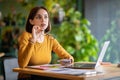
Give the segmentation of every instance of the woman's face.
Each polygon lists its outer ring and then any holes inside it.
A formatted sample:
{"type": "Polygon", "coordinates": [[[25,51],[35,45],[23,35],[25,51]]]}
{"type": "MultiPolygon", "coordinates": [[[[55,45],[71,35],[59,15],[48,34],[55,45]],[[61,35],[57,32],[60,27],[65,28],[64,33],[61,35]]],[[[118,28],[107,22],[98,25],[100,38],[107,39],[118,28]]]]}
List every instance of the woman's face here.
{"type": "Polygon", "coordinates": [[[40,28],[39,27],[40,31],[44,31],[48,26],[49,17],[47,11],[43,9],[39,9],[34,18],[32,19],[34,20],[30,19],[30,23],[33,25],[37,26],[41,27],[40,28]]]}

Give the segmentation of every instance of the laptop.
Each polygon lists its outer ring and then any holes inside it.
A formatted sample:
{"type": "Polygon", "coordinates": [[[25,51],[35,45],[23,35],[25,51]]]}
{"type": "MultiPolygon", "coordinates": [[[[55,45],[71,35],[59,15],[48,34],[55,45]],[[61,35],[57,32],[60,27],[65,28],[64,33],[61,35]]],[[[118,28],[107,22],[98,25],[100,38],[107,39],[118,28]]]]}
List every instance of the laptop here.
{"type": "Polygon", "coordinates": [[[99,55],[98,59],[96,63],[85,63],[87,62],[81,63],[77,62],[70,66],[65,67],[67,68],[71,68],[78,69],[94,69],[100,65],[100,61],[101,63],[103,59],[106,51],[110,42],[111,41],[105,41],[101,51],[99,55]]]}

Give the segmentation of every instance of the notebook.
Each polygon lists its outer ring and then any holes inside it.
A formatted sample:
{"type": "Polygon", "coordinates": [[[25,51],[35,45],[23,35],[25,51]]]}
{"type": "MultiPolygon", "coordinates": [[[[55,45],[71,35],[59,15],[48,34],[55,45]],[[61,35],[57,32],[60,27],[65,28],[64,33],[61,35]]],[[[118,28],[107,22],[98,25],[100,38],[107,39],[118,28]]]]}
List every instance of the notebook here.
{"type": "Polygon", "coordinates": [[[111,41],[105,41],[101,51],[99,55],[96,63],[74,63],[73,65],[65,67],[67,68],[71,68],[82,69],[93,69],[99,66],[100,65],[100,61],[101,63],[103,59],[106,51],[110,42],[111,41]]]}

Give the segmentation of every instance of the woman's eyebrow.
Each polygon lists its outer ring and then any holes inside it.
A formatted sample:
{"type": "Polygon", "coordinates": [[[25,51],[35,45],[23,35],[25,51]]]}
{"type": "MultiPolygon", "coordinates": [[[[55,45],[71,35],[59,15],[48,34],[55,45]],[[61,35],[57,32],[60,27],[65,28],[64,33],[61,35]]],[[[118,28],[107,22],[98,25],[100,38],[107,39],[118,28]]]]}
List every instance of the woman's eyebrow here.
{"type": "Polygon", "coordinates": [[[47,15],[49,14],[36,14],[38,16],[47,15]]]}

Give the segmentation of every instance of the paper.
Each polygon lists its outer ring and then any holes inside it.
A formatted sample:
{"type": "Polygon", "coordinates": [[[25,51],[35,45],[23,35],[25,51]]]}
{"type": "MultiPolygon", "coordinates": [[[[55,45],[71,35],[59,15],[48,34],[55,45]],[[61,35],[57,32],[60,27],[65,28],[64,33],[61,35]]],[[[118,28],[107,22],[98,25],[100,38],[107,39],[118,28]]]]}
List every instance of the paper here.
{"type": "Polygon", "coordinates": [[[63,68],[51,68],[53,69],[48,69],[44,71],[50,72],[63,74],[76,75],[83,75],[94,74],[98,73],[94,70],[85,70],[77,69],[63,68]]]}
{"type": "Polygon", "coordinates": [[[31,66],[28,66],[28,68],[31,68],[43,70],[47,72],[58,73],[62,74],[75,75],[86,75],[94,74],[98,73],[94,70],[90,70],[86,69],[88,70],[82,69],[77,69],[65,68],[62,66],[54,64],[47,64],[43,65],[31,66]]]}

